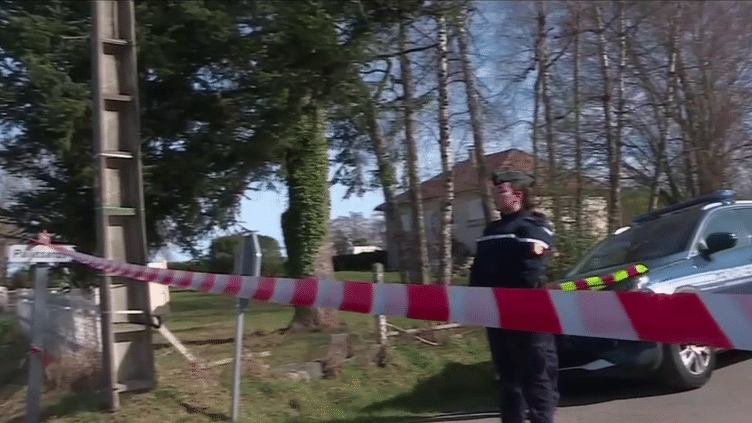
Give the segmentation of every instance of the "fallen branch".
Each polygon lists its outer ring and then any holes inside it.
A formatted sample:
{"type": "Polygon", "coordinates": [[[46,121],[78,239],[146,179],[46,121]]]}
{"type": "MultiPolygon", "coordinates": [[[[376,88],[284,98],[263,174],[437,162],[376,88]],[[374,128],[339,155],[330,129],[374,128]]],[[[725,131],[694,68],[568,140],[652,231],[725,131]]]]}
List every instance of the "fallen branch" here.
{"type": "Polygon", "coordinates": [[[475,328],[470,330],[456,334],[456,336],[457,336],[461,337],[477,331],[481,328],[475,328]]]}
{"type": "MultiPolygon", "coordinates": [[[[458,323],[453,323],[435,326],[435,327],[424,328],[404,329],[398,327],[394,325],[387,322],[386,325],[394,328],[402,332],[406,333],[410,333],[410,334],[428,330],[437,330],[450,329],[462,327],[462,325],[458,323]]],[[[390,332],[387,334],[392,336],[398,333],[390,332]]]]}
{"type": "MultiPolygon", "coordinates": [[[[396,329],[401,332],[403,332],[409,334],[413,334],[419,330],[413,329],[411,330],[407,329],[403,329],[389,323],[386,323],[387,325],[392,327],[396,329]]],[[[440,344],[425,339],[417,335],[413,335],[416,339],[427,344],[435,346],[437,346],[440,344]]]]}
{"type": "MultiPolygon", "coordinates": [[[[216,366],[225,365],[233,362],[234,357],[223,359],[208,363],[207,364],[208,367],[212,367],[216,366]]],[[[258,353],[248,353],[244,356],[245,358],[260,357],[267,357],[271,355],[271,351],[266,351],[258,353]]]]}

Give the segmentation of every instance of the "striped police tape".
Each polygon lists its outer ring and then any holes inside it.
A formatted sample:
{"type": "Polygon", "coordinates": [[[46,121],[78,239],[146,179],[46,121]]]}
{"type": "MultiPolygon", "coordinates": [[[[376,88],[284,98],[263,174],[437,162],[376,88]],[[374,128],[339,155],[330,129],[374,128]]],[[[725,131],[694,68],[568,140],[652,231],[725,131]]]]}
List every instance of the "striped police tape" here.
{"type": "Polygon", "coordinates": [[[394,316],[433,321],[447,321],[491,327],[558,334],[675,344],[684,343],[712,346],[725,349],[752,350],[752,296],[692,293],[660,294],[623,291],[573,291],[542,289],[516,289],[434,285],[375,284],[366,282],[340,281],[324,278],[287,279],[204,273],[153,268],[110,260],[70,251],[45,243],[85,265],[111,274],[145,282],[156,282],[174,287],[297,306],[315,306],[369,314],[394,316]]]}

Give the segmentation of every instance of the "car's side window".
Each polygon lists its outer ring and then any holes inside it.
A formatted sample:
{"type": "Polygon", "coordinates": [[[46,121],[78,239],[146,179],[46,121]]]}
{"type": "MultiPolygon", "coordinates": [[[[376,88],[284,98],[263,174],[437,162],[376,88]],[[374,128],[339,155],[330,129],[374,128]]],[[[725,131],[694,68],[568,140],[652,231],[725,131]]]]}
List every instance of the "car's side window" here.
{"type": "Polygon", "coordinates": [[[738,240],[736,247],[746,246],[750,244],[750,231],[743,221],[739,210],[728,209],[715,212],[710,215],[705,224],[700,235],[700,240],[704,240],[709,235],[716,232],[727,232],[735,234],[738,240]]]}
{"type": "Polygon", "coordinates": [[[749,233],[752,234],[752,208],[744,208],[736,209],[738,215],[742,221],[749,233]]]}

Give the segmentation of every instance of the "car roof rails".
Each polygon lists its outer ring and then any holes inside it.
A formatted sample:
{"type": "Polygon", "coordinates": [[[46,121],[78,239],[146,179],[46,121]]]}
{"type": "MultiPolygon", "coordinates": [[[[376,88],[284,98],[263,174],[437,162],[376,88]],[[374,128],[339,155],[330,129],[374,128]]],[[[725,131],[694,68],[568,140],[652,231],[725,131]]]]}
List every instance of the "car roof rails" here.
{"type": "Polygon", "coordinates": [[[736,202],[736,192],[732,190],[719,190],[712,194],[690,200],[680,203],[668,206],[664,208],[640,215],[633,218],[633,223],[643,223],[680,210],[696,206],[719,202],[723,204],[730,204],[736,202]]]}

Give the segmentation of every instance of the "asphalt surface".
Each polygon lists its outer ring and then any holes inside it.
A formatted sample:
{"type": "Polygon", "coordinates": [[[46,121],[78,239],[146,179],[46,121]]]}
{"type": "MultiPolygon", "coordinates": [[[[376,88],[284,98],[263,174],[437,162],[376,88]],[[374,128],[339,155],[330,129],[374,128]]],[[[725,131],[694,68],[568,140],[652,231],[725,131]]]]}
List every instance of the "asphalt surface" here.
{"type": "MultiPolygon", "coordinates": [[[[562,395],[555,423],[611,423],[634,422],[689,423],[733,422],[752,422],[752,353],[732,351],[719,356],[717,367],[710,381],[702,388],[690,391],[676,392],[649,381],[607,380],[564,381],[561,387],[562,395]]],[[[484,423],[499,423],[498,413],[490,411],[448,414],[418,421],[422,423],[457,423],[461,422],[484,423]]]]}

